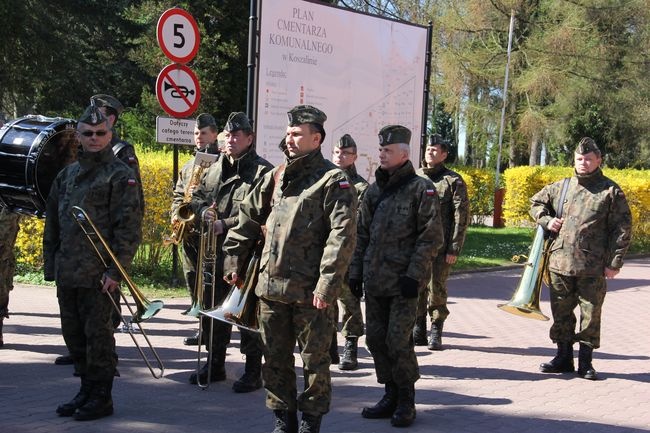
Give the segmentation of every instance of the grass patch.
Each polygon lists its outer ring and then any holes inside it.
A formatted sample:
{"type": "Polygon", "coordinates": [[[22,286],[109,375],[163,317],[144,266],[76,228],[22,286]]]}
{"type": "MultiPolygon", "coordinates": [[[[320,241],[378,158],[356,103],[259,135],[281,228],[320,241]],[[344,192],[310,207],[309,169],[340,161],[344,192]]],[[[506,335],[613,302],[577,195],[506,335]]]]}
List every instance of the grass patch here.
{"type": "Polygon", "coordinates": [[[516,255],[528,255],[535,231],[531,228],[495,228],[483,226],[469,226],[465,243],[457,262],[453,270],[469,270],[484,267],[502,266],[513,264],[512,257],[516,255]]]}

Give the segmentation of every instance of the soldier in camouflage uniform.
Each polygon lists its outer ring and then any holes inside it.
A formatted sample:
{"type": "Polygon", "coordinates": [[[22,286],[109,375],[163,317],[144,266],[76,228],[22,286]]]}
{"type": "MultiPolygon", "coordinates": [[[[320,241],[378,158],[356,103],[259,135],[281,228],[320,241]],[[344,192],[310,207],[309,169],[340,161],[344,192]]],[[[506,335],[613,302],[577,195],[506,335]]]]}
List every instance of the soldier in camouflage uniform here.
{"type": "MultiPolygon", "coordinates": [[[[198,222],[206,208],[212,207],[216,210],[217,220],[212,222],[216,236],[216,251],[221,251],[225,236],[229,230],[238,224],[239,205],[251,188],[273,165],[258,155],[253,147],[254,134],[248,117],[242,112],[231,113],[224,128],[226,135],[223,155],[207,171],[192,197],[192,206],[198,222]]],[[[211,352],[212,366],[209,381],[221,381],[226,379],[225,362],[227,346],[230,341],[232,326],[221,321],[202,316],[203,341],[211,352]],[[213,336],[211,344],[208,340],[210,321],[213,321],[213,336]]],[[[232,385],[235,392],[250,392],[262,387],[261,371],[262,343],[260,334],[240,328],[241,340],[240,350],[246,357],[245,374],[232,385]]],[[[220,276],[214,281],[215,295],[212,300],[212,290],[204,290],[203,306],[207,309],[221,305],[231,289],[222,278],[224,256],[221,252],[217,254],[215,275],[220,276]]],[[[198,374],[201,383],[208,382],[208,365],[206,363],[198,374]]],[[[197,373],[190,375],[190,383],[197,384],[197,373]]]]}
{"type": "Polygon", "coordinates": [[[418,175],[427,177],[434,183],[440,203],[441,218],[444,234],[444,243],[442,248],[433,260],[431,279],[425,290],[419,295],[418,313],[414,330],[414,341],[416,345],[427,345],[429,350],[442,350],[442,334],[444,322],[450,313],[447,307],[447,291],[446,282],[451,268],[455,263],[464,243],[467,227],[469,223],[469,203],[466,184],[459,174],[447,168],[444,163],[448,155],[448,146],[439,134],[432,134],[426,148],[424,166],[417,171],[418,175]],[[426,313],[431,317],[432,326],[427,340],[426,334],[426,313]]]}
{"type": "MultiPolygon", "coordinates": [[[[182,240],[181,259],[182,265],[187,287],[193,304],[197,301],[195,295],[196,265],[198,256],[199,240],[197,231],[186,232],[182,240]]],[[[196,153],[203,152],[210,154],[219,154],[217,138],[219,132],[214,117],[206,112],[197,116],[194,132],[194,141],[196,149],[196,153]]],[[[178,210],[185,200],[186,190],[191,187],[189,184],[193,176],[195,158],[190,158],[180,170],[173,194],[173,199],[171,207],[171,218],[173,224],[178,218],[178,210]]],[[[184,345],[198,345],[198,332],[193,335],[184,339],[184,345]]]]}
{"type": "Polygon", "coordinates": [[[400,125],[388,125],[379,131],[379,151],[380,167],[375,171],[376,182],[370,185],[361,204],[356,247],[350,270],[349,286],[352,292],[361,290],[362,282],[365,293],[367,346],[373,357],[378,382],[385,385],[385,394],[375,406],[363,409],[362,416],[366,418],[390,418],[393,426],[410,426],[415,418],[414,385],[420,375],[412,335],[417,308],[418,295],[430,278],[432,260],[442,244],[443,238],[439,204],[433,182],[417,175],[409,157],[410,130],[400,125]]]}
{"type": "MultiPolygon", "coordinates": [[[[343,357],[338,361],[337,334],[335,329],[330,350],[330,354],[333,363],[339,362],[338,369],[343,370],[356,370],[358,366],[357,356],[358,348],[358,338],[364,334],[364,325],[360,302],[363,295],[362,290],[352,293],[347,285],[346,277],[338,299],[342,307],[342,327],[341,332],[345,339],[343,357]]],[[[357,173],[355,162],[357,158],[357,146],[350,134],[344,134],[334,146],[332,162],[340,168],[347,174],[357,193],[358,200],[360,204],[369,183],[357,173]]],[[[338,302],[333,305],[334,320],[338,323],[338,302]]]]}
{"type": "Polygon", "coordinates": [[[604,176],[600,167],[602,160],[600,151],[593,139],[586,137],[579,142],[574,155],[574,176],[570,178],[563,203],[559,204],[563,181],[556,182],[545,187],[531,198],[530,214],[540,226],[551,232],[552,241],[549,248],[548,267],[550,274],[550,298],[553,322],[550,332],[550,339],[557,344],[557,354],[551,361],[540,365],[540,371],[547,373],[574,372],[573,343],[579,341],[578,376],[595,381],[598,375],[592,365],[592,351],[600,346],[601,313],[606,291],[606,278],[615,278],[623,264],[623,258],[631,241],[631,213],[624,193],[616,183],[604,176]],[[580,306],[580,321],[579,332],[575,333],[576,319],[574,312],[576,306],[580,306]],[[562,218],[556,218],[556,212],[562,206],[562,218]]]}
{"type": "Polygon", "coordinates": [[[63,169],[57,176],[52,186],[47,203],[43,248],[45,281],[56,281],[63,336],[81,379],[81,389],[72,400],[59,406],[56,411],[61,416],[73,416],[78,420],[90,420],[110,415],[114,412],[111,393],[116,364],[114,353],[115,342],[111,317],[114,308],[109,295],[118,289],[121,275],[115,264],[107,257],[103,258],[111,265],[105,267],[88,239],[72,216],[72,206],[78,206],[84,209],[107,241],[121,264],[128,268],[140,242],[142,216],[138,183],[132,170],[115,157],[110,146],[111,135],[109,122],[92,103],[78,120],[77,129],[81,147],[77,161],[63,169]]]}
{"type": "MultiPolygon", "coordinates": [[[[121,139],[115,129],[115,126],[121,114],[124,110],[124,106],[115,97],[105,94],[92,95],[90,99],[93,104],[98,107],[100,111],[108,120],[111,127],[112,138],[110,144],[115,156],[129,166],[133,171],[138,182],[141,207],[142,212],[144,212],[144,195],[141,180],[139,164],[133,145],[126,141],[121,139]]],[[[73,364],[71,354],[60,356],[55,359],[55,364],[60,365],[73,364]]],[[[113,323],[116,329],[122,323],[120,311],[114,309],[113,316],[113,323]]],[[[114,299],[118,306],[121,301],[119,293],[115,292],[114,299]]]]}
{"type": "Polygon", "coordinates": [[[314,433],[319,431],[323,414],[329,411],[331,396],[330,358],[329,351],[334,325],[330,307],[336,300],[348,267],[356,237],[357,200],[355,191],[343,171],[324,158],[321,152],[321,144],[325,137],[323,125],[326,115],[313,106],[301,105],[290,109],[285,145],[286,162],[265,175],[240,205],[239,226],[229,230],[224,246],[227,256],[224,267],[228,282],[233,284],[244,267],[245,260],[252,252],[261,229],[265,225],[265,235],[256,294],[260,299],[259,323],[263,341],[265,362],[262,371],[264,386],[267,391],[266,406],[273,410],[276,420],[275,433],[297,431],[297,409],[302,412],[300,433],[314,433]],[[297,341],[303,362],[304,391],[298,396],[293,352],[297,341]]]}
{"type": "Polygon", "coordinates": [[[16,213],[11,212],[6,208],[0,205],[0,348],[4,345],[2,330],[4,318],[9,318],[9,312],[8,308],[9,300],[9,293],[13,288],[13,280],[16,264],[14,252],[15,241],[19,230],[19,224],[20,216],[16,213]]]}

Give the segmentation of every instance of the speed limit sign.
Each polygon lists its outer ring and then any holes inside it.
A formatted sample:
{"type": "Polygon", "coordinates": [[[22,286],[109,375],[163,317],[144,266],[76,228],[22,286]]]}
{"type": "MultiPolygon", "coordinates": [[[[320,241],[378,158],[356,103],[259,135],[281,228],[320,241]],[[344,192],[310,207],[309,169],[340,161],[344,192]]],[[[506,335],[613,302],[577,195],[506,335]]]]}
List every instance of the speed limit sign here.
{"type": "Polygon", "coordinates": [[[200,40],[200,36],[197,24],[193,17],[185,10],[178,8],[172,8],[165,11],[159,19],[157,26],[157,37],[158,43],[165,55],[171,60],[178,63],[184,64],[192,60],[197,55],[200,40]]]}

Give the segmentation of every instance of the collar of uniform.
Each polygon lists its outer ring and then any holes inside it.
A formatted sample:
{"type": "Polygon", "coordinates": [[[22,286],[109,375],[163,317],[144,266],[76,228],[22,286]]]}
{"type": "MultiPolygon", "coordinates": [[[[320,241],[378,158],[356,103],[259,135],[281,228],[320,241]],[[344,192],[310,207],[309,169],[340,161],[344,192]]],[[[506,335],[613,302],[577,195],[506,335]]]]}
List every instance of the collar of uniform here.
{"type": "Polygon", "coordinates": [[[574,174],[577,179],[579,184],[584,186],[587,185],[591,185],[595,184],[599,182],[604,178],[604,173],[603,175],[602,170],[599,166],[594,172],[584,175],[578,175],[574,169],[574,174]]]}
{"type": "Polygon", "coordinates": [[[78,153],[78,159],[79,163],[82,168],[87,168],[104,163],[111,161],[114,157],[111,145],[107,145],[105,148],[100,151],[96,152],[86,152],[80,149],[78,153]]]}
{"type": "Polygon", "coordinates": [[[446,169],[445,165],[441,163],[442,164],[438,164],[433,167],[426,167],[426,165],[423,165],[422,170],[425,175],[432,179],[437,175],[443,173],[446,169]]]}
{"type": "Polygon", "coordinates": [[[286,167],[284,177],[286,179],[292,179],[299,176],[301,173],[310,172],[321,165],[324,160],[320,145],[318,148],[307,154],[291,159],[287,158],[286,163],[286,167]]]}
{"type": "Polygon", "coordinates": [[[355,164],[354,163],[347,168],[343,171],[350,177],[348,178],[353,179],[358,175],[355,164]]]}
{"type": "Polygon", "coordinates": [[[385,170],[380,167],[376,169],[375,175],[377,182],[378,186],[383,189],[401,181],[405,176],[410,176],[416,172],[410,160],[407,160],[403,165],[395,170],[395,172],[391,175],[385,170]]]}

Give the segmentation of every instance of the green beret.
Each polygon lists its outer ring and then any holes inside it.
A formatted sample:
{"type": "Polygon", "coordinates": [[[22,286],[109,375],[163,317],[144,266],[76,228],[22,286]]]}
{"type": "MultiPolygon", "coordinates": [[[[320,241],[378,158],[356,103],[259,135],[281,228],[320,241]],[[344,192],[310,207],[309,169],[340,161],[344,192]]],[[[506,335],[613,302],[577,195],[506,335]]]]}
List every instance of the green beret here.
{"type": "Polygon", "coordinates": [[[235,132],[241,130],[252,132],[252,127],[248,118],[246,114],[242,112],[234,112],[229,115],[224,130],[230,132],[235,132]]]}
{"type": "Polygon", "coordinates": [[[327,116],[321,110],[309,105],[299,105],[294,107],[287,113],[288,119],[288,126],[297,126],[306,123],[314,123],[322,126],[327,119],[327,116]]]}
{"type": "Polygon", "coordinates": [[[401,143],[410,144],[411,132],[408,128],[400,125],[389,125],[382,128],[379,132],[379,144],[382,146],[388,145],[396,143],[401,143]]]}
{"type": "Polygon", "coordinates": [[[198,129],[202,129],[206,127],[211,126],[215,128],[217,127],[216,122],[214,118],[211,114],[207,113],[202,113],[197,116],[196,121],[196,128],[198,129]]]}
{"type": "Polygon", "coordinates": [[[124,110],[124,106],[114,97],[110,95],[102,94],[96,94],[91,97],[91,101],[98,107],[107,107],[113,109],[116,113],[118,117],[124,110]]]}
{"type": "Polygon", "coordinates": [[[91,103],[85,110],[81,116],[78,120],[78,123],[84,123],[92,126],[96,126],[102,124],[108,120],[101,112],[95,104],[91,103]]]}
{"type": "Polygon", "coordinates": [[[337,142],[334,146],[341,149],[350,148],[356,148],[357,146],[355,142],[352,137],[348,134],[344,134],[337,142]]]}
{"type": "Polygon", "coordinates": [[[584,155],[588,153],[593,152],[600,156],[600,150],[593,139],[589,137],[583,137],[580,141],[578,145],[575,150],[576,154],[584,155]]]}

